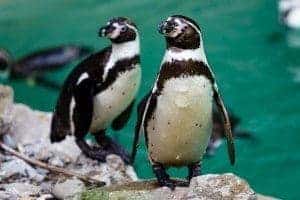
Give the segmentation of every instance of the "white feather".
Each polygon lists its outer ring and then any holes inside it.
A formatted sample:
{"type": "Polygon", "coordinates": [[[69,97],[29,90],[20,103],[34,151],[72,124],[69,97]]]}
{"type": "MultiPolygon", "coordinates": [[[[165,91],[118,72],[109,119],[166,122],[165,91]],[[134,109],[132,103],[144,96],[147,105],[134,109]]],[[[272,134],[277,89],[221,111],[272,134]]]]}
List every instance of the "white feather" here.
{"type": "Polygon", "coordinates": [[[89,77],[88,73],[85,72],[82,74],[81,75],[78,79],[77,84],[76,82],[77,85],[81,83],[80,82],[84,80],[85,79],[89,78],[89,77]]]}
{"type": "Polygon", "coordinates": [[[204,76],[192,76],[187,78],[185,77],[174,78],[167,80],[161,94],[157,99],[157,106],[152,118],[148,122],[147,130],[149,142],[148,147],[152,161],[162,163],[168,165],[184,165],[199,161],[205,152],[211,134],[212,122],[212,98],[213,94],[211,82],[204,76]]]}
{"type": "Polygon", "coordinates": [[[121,73],[113,84],[107,88],[107,89],[95,96],[94,101],[94,110],[92,123],[90,129],[91,132],[96,132],[107,127],[112,120],[116,118],[119,114],[127,108],[134,98],[138,90],[140,84],[141,76],[141,72],[140,65],[136,65],[134,69],[121,73]]]}
{"type": "Polygon", "coordinates": [[[140,50],[140,47],[138,34],[136,34],[136,36],[135,40],[123,43],[117,44],[113,44],[112,47],[112,52],[110,56],[109,60],[104,69],[103,78],[103,80],[105,80],[107,76],[110,69],[112,69],[116,62],[122,59],[134,57],[134,56],[139,54],[140,50]]]}
{"type": "Polygon", "coordinates": [[[180,61],[188,60],[190,59],[194,61],[201,61],[207,64],[207,59],[204,51],[202,47],[195,49],[185,49],[169,48],[166,52],[162,61],[162,63],[169,62],[171,62],[175,60],[180,61]]]}

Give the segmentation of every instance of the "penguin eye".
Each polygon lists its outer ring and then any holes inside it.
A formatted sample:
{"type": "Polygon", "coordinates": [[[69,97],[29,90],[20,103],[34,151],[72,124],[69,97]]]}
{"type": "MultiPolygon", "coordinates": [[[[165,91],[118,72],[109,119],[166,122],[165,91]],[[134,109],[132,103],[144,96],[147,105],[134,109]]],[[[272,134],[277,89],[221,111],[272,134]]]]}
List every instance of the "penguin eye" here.
{"type": "Polygon", "coordinates": [[[123,26],[121,29],[121,32],[123,32],[127,31],[127,26],[123,26]]]}

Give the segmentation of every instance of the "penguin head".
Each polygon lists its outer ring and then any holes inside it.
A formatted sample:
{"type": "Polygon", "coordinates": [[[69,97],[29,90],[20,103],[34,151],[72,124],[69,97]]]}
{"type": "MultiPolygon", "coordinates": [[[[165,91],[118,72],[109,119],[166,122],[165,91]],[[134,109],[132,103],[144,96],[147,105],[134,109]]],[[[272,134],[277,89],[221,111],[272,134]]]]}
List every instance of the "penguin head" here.
{"type": "Polygon", "coordinates": [[[110,39],[113,43],[122,43],[131,41],[135,40],[138,35],[137,27],[136,26],[130,19],[123,17],[115,17],[117,18],[113,18],[107,22],[107,24],[99,29],[99,36],[102,37],[106,37],[110,39]]]}
{"type": "Polygon", "coordinates": [[[199,25],[192,19],[188,17],[180,15],[174,15],[170,17],[169,17],[164,21],[159,24],[158,31],[165,36],[167,43],[167,47],[175,47],[183,49],[195,49],[200,47],[201,43],[201,31],[199,25]]]}

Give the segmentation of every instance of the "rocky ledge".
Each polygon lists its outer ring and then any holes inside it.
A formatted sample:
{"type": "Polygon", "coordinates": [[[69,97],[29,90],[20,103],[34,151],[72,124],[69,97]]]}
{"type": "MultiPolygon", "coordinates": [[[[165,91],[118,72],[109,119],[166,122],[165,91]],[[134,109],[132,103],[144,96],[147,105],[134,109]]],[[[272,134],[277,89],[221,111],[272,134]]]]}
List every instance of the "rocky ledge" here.
{"type": "MultiPolygon", "coordinates": [[[[100,163],[85,157],[75,143],[74,138],[70,136],[60,143],[51,144],[49,138],[51,117],[52,113],[37,111],[33,110],[26,105],[14,103],[13,90],[7,86],[0,85],[0,136],[5,144],[32,159],[36,159],[45,163],[87,176],[106,183],[106,185],[121,184],[136,181],[137,177],[132,167],[126,164],[116,155],[109,155],[106,160],[106,163],[100,163]]],[[[85,187],[83,182],[77,179],[64,176],[60,174],[56,174],[49,171],[29,164],[24,161],[1,150],[0,151],[0,199],[26,199],[30,197],[32,199],[46,199],[55,197],[61,199],[76,198],[85,187]]]]}
{"type": "MultiPolygon", "coordinates": [[[[23,104],[15,104],[13,98],[13,90],[9,87],[0,85],[0,138],[5,144],[32,159],[38,160],[50,165],[55,166],[81,174],[106,183],[106,187],[95,188],[95,185],[88,185],[76,178],[68,177],[53,172],[30,164],[18,158],[7,153],[0,149],[0,199],[36,199],[40,200],[47,199],[65,199],[106,200],[129,199],[158,200],[171,199],[169,200],[202,199],[245,199],[249,200],[256,199],[274,199],[256,194],[251,188],[246,181],[233,174],[225,174],[221,175],[209,174],[193,178],[189,187],[176,187],[174,192],[165,187],[158,187],[155,181],[136,181],[138,180],[133,168],[126,164],[116,155],[109,155],[106,160],[106,163],[100,163],[85,157],[75,143],[73,137],[67,137],[62,143],[51,144],[49,140],[50,123],[52,113],[36,111],[23,104]]],[[[177,181],[178,184],[186,184],[182,181],[177,181]]]]}
{"type": "MultiPolygon", "coordinates": [[[[117,185],[106,187],[90,189],[83,192],[81,198],[84,200],[121,200],[171,200],[219,200],[223,199],[228,200],[271,200],[275,198],[260,195],[255,193],[246,181],[233,174],[228,173],[223,175],[213,174],[209,174],[196,177],[191,180],[189,187],[176,187],[174,191],[172,191],[166,187],[159,187],[155,180],[150,181],[136,182],[121,185],[117,185]]],[[[177,181],[178,185],[185,185],[186,183],[182,181],[177,181]]]]}

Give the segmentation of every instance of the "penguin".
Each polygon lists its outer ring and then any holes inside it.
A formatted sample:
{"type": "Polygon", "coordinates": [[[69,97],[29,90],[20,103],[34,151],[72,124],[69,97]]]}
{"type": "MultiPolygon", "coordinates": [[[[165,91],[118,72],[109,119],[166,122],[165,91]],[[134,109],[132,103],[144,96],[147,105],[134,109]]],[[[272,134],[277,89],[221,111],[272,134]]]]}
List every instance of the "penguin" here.
{"type": "Polygon", "coordinates": [[[300,28],[300,1],[298,0],[280,0],[278,4],[279,18],[280,22],[286,26],[287,28],[292,29],[299,30],[300,28]]]}
{"type": "Polygon", "coordinates": [[[154,173],[160,186],[166,186],[173,190],[176,183],[172,181],[166,171],[167,167],[180,167],[187,166],[188,170],[187,180],[200,174],[201,167],[200,163],[205,152],[212,132],[212,108],[214,99],[224,119],[224,127],[227,139],[229,157],[232,165],[235,161],[235,153],[234,144],[229,117],[218,89],[213,72],[208,64],[204,50],[200,27],[195,21],[188,17],[180,15],[173,15],[159,25],[159,32],[165,37],[166,43],[166,49],[165,54],[161,63],[160,70],[154,85],[151,91],[141,102],[138,107],[138,117],[132,151],[132,163],[136,153],[140,132],[144,132],[148,154],[154,173]]]}
{"type": "Polygon", "coordinates": [[[130,155],[116,142],[111,138],[105,135],[106,129],[111,125],[114,130],[121,130],[128,120],[133,107],[135,96],[138,90],[141,79],[140,56],[140,46],[138,30],[136,26],[130,19],[122,17],[116,17],[108,21],[106,25],[99,29],[99,36],[110,39],[112,45],[90,56],[83,61],[70,73],[63,86],[53,115],[50,136],[51,142],[57,142],[61,141],[68,135],[74,135],[76,143],[85,155],[100,162],[104,162],[108,154],[118,154],[126,163],[130,163],[130,155]],[[87,144],[84,138],[89,131],[94,137],[100,148],[95,149],[87,144]]]}
{"type": "Polygon", "coordinates": [[[42,76],[46,72],[53,71],[59,69],[77,59],[82,58],[90,54],[93,51],[90,47],[74,45],[59,45],[61,46],[52,47],[44,49],[39,50],[31,53],[19,59],[14,60],[9,52],[3,49],[0,49],[0,68],[1,74],[8,76],[11,79],[24,78],[36,80],[38,82],[47,86],[55,88],[60,88],[60,85],[47,80],[42,76]]]}

